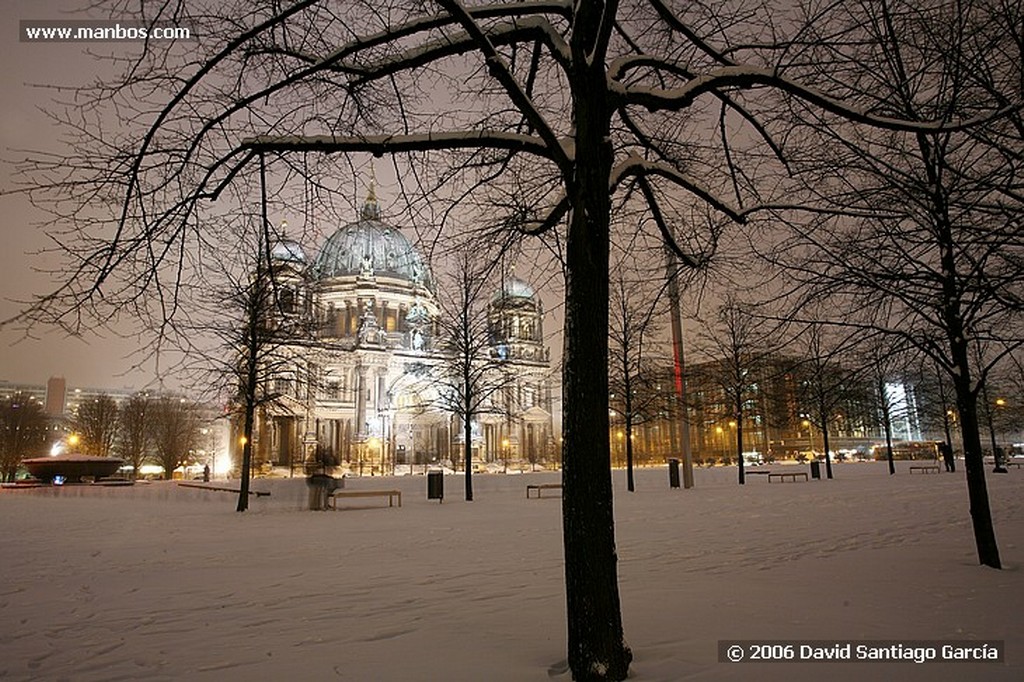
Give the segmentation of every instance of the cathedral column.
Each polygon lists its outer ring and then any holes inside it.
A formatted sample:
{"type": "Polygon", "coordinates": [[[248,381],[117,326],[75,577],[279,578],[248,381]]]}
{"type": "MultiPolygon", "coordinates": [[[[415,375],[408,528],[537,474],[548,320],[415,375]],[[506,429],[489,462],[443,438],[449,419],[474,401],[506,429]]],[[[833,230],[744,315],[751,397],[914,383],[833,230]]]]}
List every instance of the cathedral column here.
{"type": "Polygon", "coordinates": [[[366,393],[367,389],[366,384],[366,375],[367,369],[364,365],[357,367],[356,404],[356,415],[354,427],[356,437],[358,438],[366,435],[366,393]]]}

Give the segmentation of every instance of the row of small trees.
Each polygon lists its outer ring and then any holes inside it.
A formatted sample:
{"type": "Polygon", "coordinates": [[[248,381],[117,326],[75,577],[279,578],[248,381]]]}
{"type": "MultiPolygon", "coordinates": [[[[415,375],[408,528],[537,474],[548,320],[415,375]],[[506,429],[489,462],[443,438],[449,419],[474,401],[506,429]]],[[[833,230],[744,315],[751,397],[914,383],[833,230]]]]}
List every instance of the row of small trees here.
{"type": "MultiPolygon", "coordinates": [[[[709,420],[732,424],[733,452],[739,468],[739,483],[743,483],[744,426],[757,419],[763,434],[773,427],[778,431],[817,430],[826,454],[838,419],[867,432],[884,434],[886,458],[893,474],[893,422],[909,420],[933,438],[938,432],[952,446],[951,424],[960,421],[950,383],[933,361],[910,348],[888,343],[879,334],[838,330],[823,323],[802,324],[765,316],[733,299],[720,307],[714,317],[697,327],[686,375],[689,387],[687,411],[708,426],[709,420]]],[[[651,353],[649,346],[666,345],[659,318],[666,319],[665,302],[659,307],[639,306],[613,291],[610,379],[612,406],[625,433],[626,467],[632,466],[632,428],[651,421],[680,420],[679,397],[669,375],[670,361],[661,354],[651,353]]],[[[988,373],[984,389],[992,398],[981,403],[979,417],[987,428],[986,439],[1019,429],[1021,368],[1012,355],[994,372],[988,373]]],[[[830,454],[825,455],[827,478],[832,478],[830,454]]]]}
{"type": "Polygon", "coordinates": [[[13,481],[23,458],[43,455],[48,447],[50,435],[50,423],[41,404],[26,394],[17,392],[0,400],[0,480],[7,482],[13,481]]]}
{"type": "Polygon", "coordinates": [[[102,395],[79,404],[70,423],[70,430],[78,436],[79,442],[75,449],[84,454],[107,457],[116,456],[125,460],[136,476],[143,464],[154,463],[163,468],[165,478],[170,479],[174,470],[188,463],[191,454],[199,444],[201,423],[200,406],[188,400],[171,395],[151,396],[144,393],[136,393],[119,404],[110,395],[102,395]]]}
{"type": "Polygon", "coordinates": [[[68,441],[69,452],[101,457],[120,456],[132,469],[133,478],[143,465],[151,462],[163,467],[165,478],[170,478],[174,470],[187,462],[199,439],[201,420],[199,407],[190,401],[172,396],[153,397],[142,393],[133,395],[119,405],[109,394],[79,403],[71,420],[49,418],[39,403],[23,393],[16,393],[0,401],[0,476],[7,481],[13,480],[23,459],[44,456],[58,438],[68,441]],[[69,433],[74,435],[74,440],[66,438],[69,433]]]}

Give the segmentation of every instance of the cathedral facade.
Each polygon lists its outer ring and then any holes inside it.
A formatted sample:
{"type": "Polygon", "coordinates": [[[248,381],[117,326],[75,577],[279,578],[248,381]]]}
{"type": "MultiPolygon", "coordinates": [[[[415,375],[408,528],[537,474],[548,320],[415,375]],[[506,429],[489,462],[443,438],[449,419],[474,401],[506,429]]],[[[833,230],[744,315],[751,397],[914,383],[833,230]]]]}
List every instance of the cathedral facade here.
{"type": "MultiPolygon", "coordinates": [[[[267,374],[274,399],[259,410],[253,441],[255,467],[287,467],[293,472],[327,465],[358,474],[387,474],[402,470],[418,472],[430,465],[461,466],[464,424],[450,408],[439,379],[449,358],[432,271],[423,256],[398,229],[384,222],[372,189],[357,220],[336,230],[310,259],[299,243],[284,238],[271,249],[281,314],[307,317],[311,324],[289,327],[306,330],[284,346],[278,358],[280,367],[267,374]]],[[[523,280],[508,276],[487,302],[487,363],[501,363],[506,381],[471,422],[473,461],[480,464],[542,464],[557,458],[552,422],[549,354],[543,340],[543,308],[535,291],[523,280]]]]}

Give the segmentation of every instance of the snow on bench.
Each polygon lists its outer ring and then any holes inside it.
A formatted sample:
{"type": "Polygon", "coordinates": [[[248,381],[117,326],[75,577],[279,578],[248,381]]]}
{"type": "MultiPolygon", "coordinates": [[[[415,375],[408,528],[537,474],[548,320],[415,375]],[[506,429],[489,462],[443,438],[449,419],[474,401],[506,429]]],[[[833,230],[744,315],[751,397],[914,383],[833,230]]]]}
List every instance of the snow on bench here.
{"type": "Polygon", "coordinates": [[[794,482],[798,481],[798,477],[802,477],[802,480],[807,481],[809,475],[805,472],[781,472],[779,473],[768,473],[768,482],[777,479],[781,482],[784,482],[788,478],[794,482]]]}
{"type": "Polygon", "coordinates": [[[537,499],[540,499],[543,490],[553,490],[555,489],[562,490],[562,484],[549,483],[551,484],[531,484],[526,486],[526,495],[529,500],[531,496],[531,491],[537,491],[537,499]]]}
{"type": "Polygon", "coordinates": [[[370,497],[388,497],[388,507],[394,506],[394,500],[397,499],[397,506],[401,508],[402,504],[401,498],[402,494],[400,490],[348,490],[339,488],[332,491],[328,496],[328,507],[332,509],[337,509],[337,499],[343,497],[347,498],[370,497]]]}

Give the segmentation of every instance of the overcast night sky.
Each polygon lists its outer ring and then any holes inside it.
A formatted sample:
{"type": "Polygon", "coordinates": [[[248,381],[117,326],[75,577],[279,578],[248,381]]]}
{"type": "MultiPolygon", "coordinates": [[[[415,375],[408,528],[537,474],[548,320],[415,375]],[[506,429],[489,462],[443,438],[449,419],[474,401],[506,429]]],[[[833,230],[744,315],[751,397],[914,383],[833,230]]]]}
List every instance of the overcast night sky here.
{"type": "MultiPolygon", "coordinates": [[[[29,19],[68,19],[77,17],[68,11],[80,3],[70,0],[4,0],[0,14],[0,35],[5,67],[0,73],[0,145],[3,163],[0,167],[0,186],[5,194],[0,200],[4,216],[4,248],[0,250],[0,317],[7,319],[19,310],[21,301],[52,288],[52,280],[36,270],[47,265],[45,261],[30,254],[48,245],[38,223],[46,218],[45,214],[32,207],[24,197],[5,195],[18,185],[17,171],[12,164],[25,157],[23,149],[56,149],[61,131],[39,111],[49,103],[55,94],[43,86],[65,84],[75,85],[90,80],[98,67],[87,54],[85,46],[78,44],[32,44],[19,41],[19,21],[29,19]]],[[[0,331],[3,352],[0,362],[0,379],[18,382],[43,383],[52,375],[64,375],[71,385],[106,387],[132,386],[141,387],[150,378],[142,374],[125,375],[132,363],[124,359],[134,345],[121,339],[95,338],[85,341],[65,338],[61,333],[43,329],[32,331],[35,338],[25,339],[22,332],[6,328],[0,331]]]]}
{"type": "MultiPolygon", "coordinates": [[[[57,86],[80,86],[99,78],[106,65],[89,54],[90,49],[101,52],[119,49],[134,50],[133,42],[88,44],[62,43],[31,43],[19,41],[19,22],[25,20],[62,20],[90,18],[73,9],[84,4],[77,0],[4,0],[0,5],[0,33],[6,68],[0,72],[0,150],[0,205],[5,215],[4,247],[0,252],[0,320],[7,320],[23,308],[23,302],[53,289],[56,281],[43,271],[54,263],[36,252],[49,246],[42,224],[49,216],[31,205],[26,197],[14,193],[22,182],[16,165],[26,157],[26,150],[67,152],[60,127],[50,120],[42,110],[53,107],[54,99],[68,96],[53,89],[57,86]]],[[[34,328],[26,338],[24,331],[10,324],[0,330],[3,353],[0,360],[0,379],[17,383],[43,384],[51,376],[64,376],[70,386],[105,388],[144,388],[156,378],[151,364],[144,371],[134,370],[130,355],[140,344],[108,334],[80,339],[69,338],[59,330],[34,328]]],[[[560,356],[560,306],[556,296],[540,281],[526,273],[518,273],[540,284],[548,313],[545,321],[553,358],[560,356]]],[[[384,186],[392,175],[388,164],[379,164],[378,172],[384,186]]],[[[340,189],[362,193],[363,179],[353,178],[353,186],[340,189]]],[[[294,225],[299,215],[284,215],[294,225]]]]}

